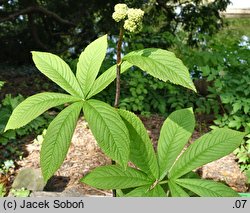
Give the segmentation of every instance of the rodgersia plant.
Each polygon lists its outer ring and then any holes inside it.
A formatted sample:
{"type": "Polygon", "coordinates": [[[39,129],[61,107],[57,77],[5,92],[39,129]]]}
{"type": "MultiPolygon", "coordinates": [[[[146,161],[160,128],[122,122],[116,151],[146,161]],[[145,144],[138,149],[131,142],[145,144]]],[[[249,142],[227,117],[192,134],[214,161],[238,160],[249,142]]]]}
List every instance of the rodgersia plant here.
{"type": "Polygon", "coordinates": [[[193,132],[195,123],[193,112],[191,108],[174,111],[165,121],[161,130],[156,154],[146,130],[139,118],[134,114],[125,110],[118,109],[119,104],[120,80],[120,75],[131,67],[136,66],[148,74],[160,79],[164,82],[168,81],[196,91],[187,69],[182,62],[173,53],[163,49],[149,48],[131,52],[121,58],[121,46],[124,29],[134,32],[135,28],[126,26],[126,20],[133,21],[137,27],[141,24],[143,13],[137,9],[129,9],[125,4],[117,4],[112,18],[122,23],[117,48],[117,64],[111,67],[98,77],[97,76],[107,50],[107,35],[102,36],[87,46],[80,56],[75,75],[61,58],[53,54],[44,52],[32,52],[33,60],[37,68],[45,75],[65,90],[69,94],[46,92],[37,94],[26,99],[15,109],[8,122],[5,131],[21,127],[28,123],[50,108],[69,102],[69,105],[59,113],[49,126],[42,145],[40,159],[43,176],[46,182],[52,176],[61,165],[67,153],[80,112],[83,111],[85,118],[89,124],[91,130],[103,152],[118,164],[99,167],[81,179],[82,182],[101,189],[117,189],[120,196],[237,196],[238,194],[224,184],[198,178],[191,171],[196,168],[230,153],[239,146],[245,134],[240,132],[227,129],[218,129],[206,134],[197,140],[181,154],[184,147],[193,132]],[[117,79],[117,85],[115,107],[92,98],[109,85],[114,79],[117,79]],[[132,168],[127,165],[129,161],[136,166],[132,168]]]}

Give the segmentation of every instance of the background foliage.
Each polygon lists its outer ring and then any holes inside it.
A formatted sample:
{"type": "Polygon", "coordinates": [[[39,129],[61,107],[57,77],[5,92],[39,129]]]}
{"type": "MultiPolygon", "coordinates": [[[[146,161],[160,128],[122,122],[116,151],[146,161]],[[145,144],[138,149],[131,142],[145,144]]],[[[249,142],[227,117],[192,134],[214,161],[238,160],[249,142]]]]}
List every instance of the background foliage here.
{"type": "MultiPolygon", "coordinates": [[[[64,0],[60,1],[52,0],[2,0],[0,3],[0,25],[1,29],[0,36],[0,43],[1,49],[0,58],[0,62],[7,61],[23,63],[30,62],[30,50],[41,50],[76,57],[86,45],[102,34],[108,33],[113,36],[118,33],[111,16],[114,5],[121,1],[115,0],[95,0],[91,1],[83,0],[64,0]]],[[[146,13],[144,29],[142,33],[133,39],[137,45],[147,47],[159,47],[164,48],[168,47],[173,43],[172,39],[175,35],[176,31],[181,27],[186,32],[188,32],[188,42],[192,45],[196,45],[199,38],[199,33],[212,34],[219,30],[224,25],[218,10],[224,11],[230,0],[219,0],[205,5],[202,0],[189,1],[171,0],[125,0],[129,7],[136,7],[143,8],[146,13]]],[[[139,49],[135,47],[132,49],[139,49]]]]}
{"type": "Polygon", "coordinates": [[[14,130],[10,130],[4,133],[4,129],[11,114],[18,104],[24,100],[23,96],[19,95],[15,97],[7,94],[5,98],[0,105],[0,174],[2,168],[6,167],[6,162],[10,161],[8,160],[20,159],[24,154],[21,147],[22,138],[32,135],[34,136],[41,133],[42,129],[47,128],[48,123],[51,121],[53,116],[49,115],[48,113],[44,115],[39,117],[24,127],[19,129],[14,130]]]}

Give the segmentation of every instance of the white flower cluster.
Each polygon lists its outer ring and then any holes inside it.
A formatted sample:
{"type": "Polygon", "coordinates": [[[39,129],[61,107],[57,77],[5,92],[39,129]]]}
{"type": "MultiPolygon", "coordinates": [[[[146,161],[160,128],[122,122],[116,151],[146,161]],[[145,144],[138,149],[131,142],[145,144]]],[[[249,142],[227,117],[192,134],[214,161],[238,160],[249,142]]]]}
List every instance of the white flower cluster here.
{"type": "Polygon", "coordinates": [[[144,15],[144,11],[143,11],[140,9],[129,8],[127,11],[128,19],[128,20],[136,22],[142,22],[143,17],[144,15]]]}
{"type": "Polygon", "coordinates": [[[140,10],[142,9],[128,8],[126,4],[116,4],[114,8],[115,12],[113,13],[112,18],[117,22],[121,22],[119,21],[125,20],[124,25],[124,29],[128,30],[129,32],[133,32],[133,33],[141,30],[142,26],[142,22],[144,14],[144,11],[140,10]],[[127,16],[127,20],[126,18],[127,16]]]}
{"type": "Polygon", "coordinates": [[[120,22],[121,20],[125,19],[125,18],[127,15],[128,8],[126,4],[116,4],[114,8],[115,12],[113,13],[112,17],[116,22],[120,22]]]}

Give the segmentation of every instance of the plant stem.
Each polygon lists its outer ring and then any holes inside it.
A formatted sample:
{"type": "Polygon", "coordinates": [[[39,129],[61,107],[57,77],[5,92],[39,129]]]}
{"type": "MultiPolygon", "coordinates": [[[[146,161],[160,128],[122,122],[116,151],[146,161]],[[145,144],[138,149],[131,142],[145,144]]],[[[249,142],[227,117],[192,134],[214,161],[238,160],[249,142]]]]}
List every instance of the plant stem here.
{"type": "Polygon", "coordinates": [[[120,80],[121,64],[121,50],[123,37],[124,31],[123,25],[120,29],[119,37],[117,45],[117,52],[116,69],[116,92],[114,106],[116,108],[118,108],[120,99],[120,80]]]}
{"type": "Polygon", "coordinates": [[[168,183],[168,180],[163,181],[159,182],[160,185],[168,183]]]}
{"type": "MultiPolygon", "coordinates": [[[[116,90],[114,106],[116,108],[118,108],[119,104],[120,96],[120,84],[121,60],[121,56],[122,42],[123,38],[124,30],[123,26],[121,26],[119,34],[118,42],[117,43],[117,51],[116,68],[116,90]]],[[[112,190],[113,197],[116,197],[117,195],[116,190],[112,190]]],[[[112,165],[115,165],[115,161],[112,160],[112,165]]]]}

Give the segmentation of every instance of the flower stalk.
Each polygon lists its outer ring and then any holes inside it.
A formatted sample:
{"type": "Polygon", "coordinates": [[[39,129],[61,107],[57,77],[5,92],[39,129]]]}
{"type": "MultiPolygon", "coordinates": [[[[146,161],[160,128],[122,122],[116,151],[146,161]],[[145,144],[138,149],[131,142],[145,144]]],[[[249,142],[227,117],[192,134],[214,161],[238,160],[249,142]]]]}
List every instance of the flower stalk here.
{"type": "Polygon", "coordinates": [[[121,66],[122,58],[121,60],[122,43],[124,33],[124,29],[123,26],[121,26],[118,40],[117,45],[117,51],[116,68],[116,91],[114,107],[117,108],[118,108],[120,99],[120,81],[121,70],[121,66]]]}
{"type": "MultiPolygon", "coordinates": [[[[116,22],[120,22],[120,30],[117,44],[116,73],[116,91],[115,98],[114,107],[117,108],[119,107],[121,88],[120,89],[121,81],[121,71],[122,57],[121,59],[122,46],[124,31],[126,30],[132,33],[135,33],[140,31],[142,27],[142,20],[144,13],[142,10],[138,9],[130,8],[125,4],[116,4],[114,8],[114,14],[113,12],[112,17],[116,22]]],[[[114,197],[116,197],[116,190],[112,190],[113,196],[114,197]]],[[[112,165],[116,165],[116,162],[112,160],[112,165]]]]}

